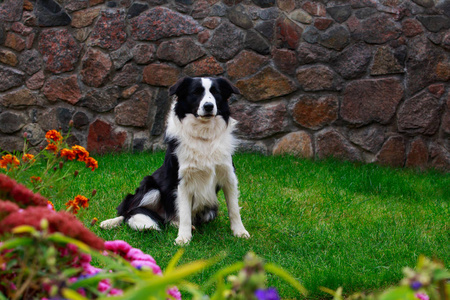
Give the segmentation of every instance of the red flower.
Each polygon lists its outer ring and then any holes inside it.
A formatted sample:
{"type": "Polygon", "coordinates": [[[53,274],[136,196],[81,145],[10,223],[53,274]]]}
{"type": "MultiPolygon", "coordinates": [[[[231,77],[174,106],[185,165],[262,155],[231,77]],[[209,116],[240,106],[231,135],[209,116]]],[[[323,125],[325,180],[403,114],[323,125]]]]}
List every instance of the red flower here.
{"type": "Polygon", "coordinates": [[[73,201],[78,205],[84,208],[87,208],[89,205],[89,199],[81,195],[77,195],[73,201]]]}
{"type": "Polygon", "coordinates": [[[22,161],[25,162],[33,162],[35,161],[34,156],[35,155],[29,154],[24,154],[22,158],[22,161]]]}
{"type": "Polygon", "coordinates": [[[7,216],[8,215],[19,210],[19,207],[14,203],[13,202],[0,200],[0,220],[7,216]]]}
{"type": "Polygon", "coordinates": [[[12,167],[14,167],[20,165],[20,161],[17,158],[17,157],[10,154],[9,154],[2,156],[2,158],[0,161],[0,168],[4,168],[6,169],[8,165],[12,165],[12,167]]]}
{"type": "Polygon", "coordinates": [[[58,150],[58,149],[57,145],[50,143],[49,143],[45,149],[50,151],[56,154],[56,153],[58,150]]]}
{"type": "Polygon", "coordinates": [[[36,183],[41,181],[41,178],[37,176],[31,176],[30,179],[32,183],[36,183]]]}
{"type": "Polygon", "coordinates": [[[62,157],[66,157],[68,160],[72,160],[76,159],[76,153],[73,151],[69,149],[62,149],[60,154],[61,154],[62,157]]]}
{"type": "Polygon", "coordinates": [[[62,137],[60,133],[58,131],[54,130],[49,130],[46,134],[46,138],[49,143],[51,143],[51,141],[57,142],[62,141],[62,137]]]}
{"type": "Polygon", "coordinates": [[[41,220],[46,219],[49,225],[48,229],[50,233],[59,232],[69,237],[77,239],[83,242],[93,248],[103,250],[104,248],[104,241],[102,240],[86,228],[84,226],[75,216],[65,212],[57,212],[50,210],[46,207],[30,207],[21,211],[17,211],[12,213],[0,222],[0,235],[10,231],[14,228],[21,225],[30,225],[37,229],[40,229],[41,220]]]}
{"type": "Polygon", "coordinates": [[[17,183],[6,175],[2,174],[0,174],[0,191],[2,191],[6,193],[9,193],[14,187],[17,183]]]}
{"type": "Polygon", "coordinates": [[[76,145],[72,147],[72,151],[77,155],[78,159],[78,161],[83,161],[84,163],[89,156],[89,153],[84,147],[77,145],[76,145]]]}
{"type": "Polygon", "coordinates": [[[93,159],[95,158],[89,157],[88,157],[85,162],[86,162],[86,167],[91,169],[93,172],[97,167],[98,169],[98,164],[97,160],[93,159]]]}
{"type": "Polygon", "coordinates": [[[10,195],[13,199],[17,203],[22,207],[26,207],[30,205],[35,206],[47,206],[47,199],[39,194],[35,194],[24,186],[20,184],[16,184],[14,188],[11,190],[10,195]]]}
{"type": "Polygon", "coordinates": [[[66,203],[65,203],[67,211],[72,213],[76,215],[78,212],[80,208],[78,204],[75,200],[71,200],[66,203]]]}

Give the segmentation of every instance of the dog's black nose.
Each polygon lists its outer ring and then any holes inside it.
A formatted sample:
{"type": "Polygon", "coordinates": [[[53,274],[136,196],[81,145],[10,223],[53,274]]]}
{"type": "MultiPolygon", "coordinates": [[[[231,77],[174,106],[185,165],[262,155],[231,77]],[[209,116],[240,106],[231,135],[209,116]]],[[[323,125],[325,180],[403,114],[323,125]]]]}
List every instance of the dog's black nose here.
{"type": "Polygon", "coordinates": [[[210,102],[206,102],[203,107],[203,108],[205,111],[206,112],[212,112],[214,108],[214,104],[210,102]]]}

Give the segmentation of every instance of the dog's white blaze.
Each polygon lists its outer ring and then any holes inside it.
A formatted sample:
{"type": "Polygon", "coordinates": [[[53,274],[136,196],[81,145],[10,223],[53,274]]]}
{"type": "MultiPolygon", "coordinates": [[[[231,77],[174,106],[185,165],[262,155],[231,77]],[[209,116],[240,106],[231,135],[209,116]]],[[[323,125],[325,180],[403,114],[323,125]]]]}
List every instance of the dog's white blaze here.
{"type": "Polygon", "coordinates": [[[146,193],[142,199],[139,205],[139,207],[145,207],[149,209],[154,209],[158,206],[160,197],[160,193],[159,190],[154,189],[146,193]]]}
{"type": "Polygon", "coordinates": [[[127,222],[130,227],[135,230],[142,230],[151,229],[158,230],[159,232],[160,229],[157,223],[152,219],[148,216],[143,214],[136,214],[131,217],[127,222]]]}
{"type": "Polygon", "coordinates": [[[199,116],[203,116],[207,114],[208,114],[204,109],[204,104],[208,102],[213,104],[214,106],[213,111],[209,113],[211,113],[215,116],[217,113],[217,104],[215,100],[215,98],[212,94],[210,90],[212,85],[212,83],[211,79],[207,78],[201,78],[202,84],[205,90],[205,93],[199,105],[199,107],[197,113],[199,116]]]}

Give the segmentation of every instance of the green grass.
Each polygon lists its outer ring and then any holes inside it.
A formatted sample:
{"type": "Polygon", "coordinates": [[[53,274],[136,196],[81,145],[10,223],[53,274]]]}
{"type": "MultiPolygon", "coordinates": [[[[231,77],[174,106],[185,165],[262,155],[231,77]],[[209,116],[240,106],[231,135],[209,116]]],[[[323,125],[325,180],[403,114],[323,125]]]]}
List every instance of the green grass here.
{"type": "MultiPolygon", "coordinates": [[[[223,252],[229,254],[223,261],[190,279],[200,285],[219,269],[241,259],[249,251],[253,251],[265,259],[282,267],[292,274],[309,290],[311,299],[328,297],[318,289],[323,286],[333,289],[343,285],[345,293],[377,290],[396,283],[402,278],[402,267],[414,266],[420,254],[438,258],[448,266],[450,262],[450,175],[432,172],[418,173],[408,170],[394,170],[374,165],[358,165],[329,160],[317,162],[290,157],[268,157],[255,154],[237,154],[234,159],[240,186],[240,199],[242,219],[252,237],[248,240],[232,237],[223,194],[218,194],[221,205],[218,218],[211,223],[197,228],[180,263],[211,257],[223,252]]],[[[75,185],[66,192],[67,200],[79,194],[89,196],[93,188],[98,191],[89,208],[81,218],[95,233],[106,240],[122,239],[152,255],[163,269],[179,248],[174,243],[178,230],[170,226],[161,231],[136,232],[125,226],[107,231],[87,224],[96,216],[100,221],[116,216],[116,207],[127,193],[133,192],[142,178],[156,170],[164,159],[163,153],[140,153],[136,154],[115,154],[98,157],[99,169],[94,172],[87,171],[80,173],[75,185]]],[[[277,288],[283,298],[300,298],[296,291],[279,279],[270,277],[268,284],[277,288]]],[[[61,208],[66,199],[55,205],[61,208]]]]}

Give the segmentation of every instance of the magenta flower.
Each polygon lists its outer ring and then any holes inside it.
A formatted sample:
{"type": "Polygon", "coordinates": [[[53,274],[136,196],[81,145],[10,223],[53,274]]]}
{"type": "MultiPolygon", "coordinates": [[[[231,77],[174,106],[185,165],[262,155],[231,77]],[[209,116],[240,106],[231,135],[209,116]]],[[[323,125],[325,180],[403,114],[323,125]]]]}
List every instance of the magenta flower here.
{"type": "Polygon", "coordinates": [[[425,293],[416,293],[415,296],[417,299],[422,300],[429,300],[429,296],[425,293]]]}
{"type": "Polygon", "coordinates": [[[181,294],[177,287],[173,287],[167,290],[168,295],[172,297],[177,300],[181,300],[182,298],[181,299],[181,294]]]}
{"type": "Polygon", "coordinates": [[[105,242],[105,249],[113,252],[122,256],[128,253],[132,247],[126,242],[122,240],[117,240],[113,241],[109,241],[105,242]]]}

